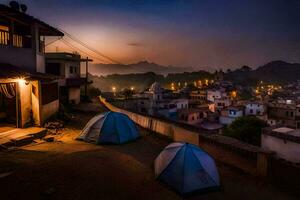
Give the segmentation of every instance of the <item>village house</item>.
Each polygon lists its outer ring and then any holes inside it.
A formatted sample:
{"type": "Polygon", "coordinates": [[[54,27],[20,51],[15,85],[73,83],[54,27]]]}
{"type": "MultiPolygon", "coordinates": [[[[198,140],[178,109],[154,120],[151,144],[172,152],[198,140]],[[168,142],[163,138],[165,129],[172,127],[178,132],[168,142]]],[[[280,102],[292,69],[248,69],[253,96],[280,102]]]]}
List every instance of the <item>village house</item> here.
{"type": "Polygon", "coordinates": [[[225,89],[221,88],[222,89],[208,89],[207,92],[207,100],[213,102],[216,100],[214,99],[219,99],[223,97],[226,97],[227,96],[227,92],[226,94],[225,89]]]}
{"type": "Polygon", "coordinates": [[[206,102],[207,98],[206,90],[194,90],[189,93],[189,104],[192,105],[200,105],[206,102]]]}
{"type": "Polygon", "coordinates": [[[231,104],[232,106],[232,101],[230,97],[224,96],[226,97],[216,98],[214,101],[214,103],[213,112],[217,112],[220,111],[225,108],[230,106],[231,104]]]}
{"type": "Polygon", "coordinates": [[[59,82],[59,96],[62,103],[75,105],[80,103],[81,90],[81,86],[86,83],[85,78],[81,78],[81,62],[87,62],[93,60],[82,59],[80,55],[76,53],[56,52],[52,52],[50,53],[46,53],[46,73],[52,74],[60,77],[59,82]]]}
{"type": "Polygon", "coordinates": [[[180,121],[189,124],[194,124],[201,123],[206,117],[207,119],[207,110],[191,108],[187,108],[189,109],[180,109],[177,111],[178,121],[180,121]]]}
{"type": "Polygon", "coordinates": [[[244,108],[241,106],[231,106],[227,108],[222,110],[219,117],[219,123],[223,125],[229,125],[238,118],[243,116],[244,114],[244,108]]]}
{"type": "Polygon", "coordinates": [[[23,127],[33,125],[40,126],[49,118],[58,111],[59,107],[58,90],[58,82],[56,76],[45,74],[45,37],[50,36],[61,37],[65,34],[55,28],[25,13],[26,9],[14,8],[0,4],[0,81],[0,120],[3,122],[9,122],[15,124],[16,127],[23,127]]]}
{"type": "Polygon", "coordinates": [[[296,128],[299,129],[300,127],[300,105],[291,102],[281,103],[273,102],[268,104],[267,110],[268,116],[268,121],[267,119],[268,124],[272,126],[279,125],[288,127],[292,128],[296,128]]]}
{"type": "Polygon", "coordinates": [[[266,120],[266,107],[263,103],[259,102],[249,102],[245,104],[245,115],[248,116],[255,116],[263,120],[266,120]]]}

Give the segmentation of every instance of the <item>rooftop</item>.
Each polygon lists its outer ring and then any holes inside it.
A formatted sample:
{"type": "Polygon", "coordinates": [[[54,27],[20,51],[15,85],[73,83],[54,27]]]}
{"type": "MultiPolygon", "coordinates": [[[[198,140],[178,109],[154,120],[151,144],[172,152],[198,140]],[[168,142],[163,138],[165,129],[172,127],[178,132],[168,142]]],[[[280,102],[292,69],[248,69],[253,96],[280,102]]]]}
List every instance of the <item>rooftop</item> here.
{"type": "Polygon", "coordinates": [[[288,140],[293,142],[300,143],[300,130],[298,129],[293,129],[286,127],[279,127],[281,128],[270,129],[266,128],[263,132],[263,134],[270,135],[274,137],[276,137],[281,139],[288,140]]]}
{"type": "Polygon", "coordinates": [[[46,59],[49,60],[57,60],[70,61],[81,62],[90,61],[90,62],[94,60],[90,59],[82,58],[81,57],[79,54],[66,52],[49,52],[45,54],[46,59]]]}
{"type": "Polygon", "coordinates": [[[59,30],[40,20],[30,15],[23,12],[21,12],[3,4],[0,4],[0,16],[4,16],[4,17],[20,21],[21,22],[29,24],[36,23],[41,27],[40,31],[40,35],[43,36],[64,36],[64,33],[59,30]]]}
{"type": "MultiPolygon", "coordinates": [[[[0,152],[0,174],[10,174],[0,180],[1,195],[1,199],[97,199],[167,199],[178,200],[183,198],[155,179],[153,168],[153,161],[163,148],[168,145],[171,141],[150,132],[144,129],[139,129],[144,137],[134,142],[122,145],[96,145],[74,140],[86,122],[93,116],[90,111],[85,113],[74,113],[72,119],[61,135],[57,136],[56,142],[48,143],[41,143],[24,147],[16,151],[4,152],[0,152]]],[[[233,168],[217,162],[217,165],[222,183],[222,190],[218,192],[214,192],[203,194],[195,194],[187,199],[241,199],[245,200],[256,199],[289,199],[292,197],[269,184],[263,182],[259,182],[254,178],[233,168]]]]}

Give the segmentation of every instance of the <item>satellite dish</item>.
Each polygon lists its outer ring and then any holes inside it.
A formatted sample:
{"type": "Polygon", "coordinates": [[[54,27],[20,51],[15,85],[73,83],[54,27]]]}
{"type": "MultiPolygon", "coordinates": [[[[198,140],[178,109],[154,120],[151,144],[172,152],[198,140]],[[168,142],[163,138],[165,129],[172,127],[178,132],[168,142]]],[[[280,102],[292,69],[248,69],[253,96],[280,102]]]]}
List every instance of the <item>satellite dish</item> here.
{"type": "Polygon", "coordinates": [[[23,13],[27,13],[26,12],[28,8],[27,5],[23,4],[22,5],[21,3],[20,8],[23,13]]]}
{"type": "Polygon", "coordinates": [[[10,1],[10,3],[9,4],[11,8],[19,11],[20,10],[20,6],[18,2],[16,1],[10,1]]]}

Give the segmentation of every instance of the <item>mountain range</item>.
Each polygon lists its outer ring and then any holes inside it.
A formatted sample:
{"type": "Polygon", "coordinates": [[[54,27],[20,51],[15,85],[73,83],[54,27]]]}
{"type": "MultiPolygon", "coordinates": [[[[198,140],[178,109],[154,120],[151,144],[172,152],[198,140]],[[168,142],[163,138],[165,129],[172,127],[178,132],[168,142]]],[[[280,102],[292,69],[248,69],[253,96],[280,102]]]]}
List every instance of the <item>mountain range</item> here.
{"type": "MultiPolygon", "coordinates": [[[[112,70],[117,70],[113,75],[99,76],[98,74],[100,71],[104,74],[101,70],[101,68],[97,68],[98,72],[97,75],[90,74],[90,78],[93,82],[93,86],[98,88],[103,91],[111,91],[112,85],[119,89],[133,87],[137,90],[142,90],[149,87],[154,81],[160,82],[163,86],[170,87],[170,84],[175,82],[188,83],[192,83],[197,80],[212,79],[214,78],[215,73],[204,71],[193,71],[187,72],[190,68],[179,69],[172,69],[171,73],[168,73],[171,67],[165,67],[153,63],[141,62],[134,65],[127,66],[126,71],[122,65],[105,65],[107,71],[109,66],[116,66],[112,70]],[[140,73],[139,73],[133,69],[138,69],[140,73]],[[144,72],[146,71],[155,71],[153,72],[144,72]]],[[[236,84],[247,86],[255,86],[259,81],[263,81],[267,83],[276,83],[281,85],[295,82],[299,79],[300,80],[300,63],[290,63],[282,61],[273,61],[253,69],[247,66],[243,66],[237,69],[224,71],[224,79],[231,81],[236,84]]]]}
{"type": "Polygon", "coordinates": [[[147,61],[141,61],[141,62],[130,64],[101,64],[103,63],[97,64],[92,64],[89,68],[90,75],[91,74],[100,76],[104,76],[114,74],[124,74],[139,73],[154,72],[157,74],[166,75],[170,73],[175,73],[190,72],[195,70],[191,67],[185,67],[165,66],[154,63],[151,63],[147,61]]]}

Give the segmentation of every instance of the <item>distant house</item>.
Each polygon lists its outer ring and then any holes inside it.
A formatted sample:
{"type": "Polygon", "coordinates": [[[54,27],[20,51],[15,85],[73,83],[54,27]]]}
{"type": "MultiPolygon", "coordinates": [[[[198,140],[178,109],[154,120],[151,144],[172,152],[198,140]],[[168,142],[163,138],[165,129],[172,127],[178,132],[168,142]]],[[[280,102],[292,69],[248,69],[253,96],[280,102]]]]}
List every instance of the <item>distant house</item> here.
{"type": "Polygon", "coordinates": [[[223,109],[228,107],[232,105],[232,101],[230,97],[222,97],[220,98],[216,98],[214,101],[214,111],[212,112],[221,111],[223,109]]]}
{"type": "Polygon", "coordinates": [[[268,121],[267,119],[268,124],[272,126],[279,125],[285,126],[293,128],[300,128],[300,105],[296,105],[295,103],[269,103],[267,109],[268,121]]]}
{"type": "Polygon", "coordinates": [[[207,95],[205,90],[193,90],[195,91],[191,91],[189,94],[189,104],[194,105],[200,105],[206,102],[207,98],[207,95]]]}
{"type": "Polygon", "coordinates": [[[46,53],[46,73],[52,74],[60,77],[59,81],[60,101],[64,103],[76,104],[80,104],[80,92],[81,87],[85,82],[85,78],[81,78],[81,67],[80,69],[81,62],[86,62],[86,59],[82,59],[79,54],[69,53],[64,52],[62,53],[46,53]]]}
{"type": "Polygon", "coordinates": [[[223,97],[226,97],[227,95],[224,89],[208,89],[207,92],[207,100],[213,102],[216,100],[214,99],[219,99],[223,97]]]}
{"type": "Polygon", "coordinates": [[[262,148],[275,152],[277,157],[292,162],[296,163],[300,163],[300,131],[286,127],[274,128],[273,129],[269,127],[270,128],[265,128],[262,133],[261,140],[261,144],[262,148]]]}
{"type": "Polygon", "coordinates": [[[56,77],[51,75],[45,74],[45,37],[50,36],[63,36],[64,34],[55,28],[23,12],[4,5],[0,4],[0,89],[0,120],[13,123],[18,127],[23,127],[33,125],[41,125],[50,117],[57,112],[59,107],[58,90],[58,82],[56,77]]]}
{"type": "Polygon", "coordinates": [[[245,105],[245,115],[252,115],[259,116],[264,115],[264,114],[266,111],[266,109],[263,103],[257,102],[250,102],[245,105]]]}
{"type": "Polygon", "coordinates": [[[244,114],[244,108],[241,106],[231,106],[221,111],[221,113],[219,117],[219,123],[223,125],[229,125],[235,120],[238,118],[243,116],[244,114]]]}
{"type": "Polygon", "coordinates": [[[190,124],[194,124],[201,123],[206,117],[207,119],[207,109],[206,111],[201,109],[189,108],[185,109],[180,109],[177,111],[178,119],[179,121],[190,124]]]}

